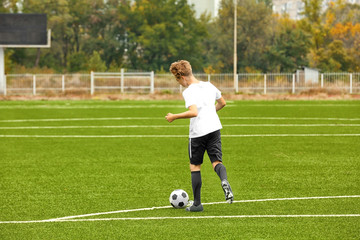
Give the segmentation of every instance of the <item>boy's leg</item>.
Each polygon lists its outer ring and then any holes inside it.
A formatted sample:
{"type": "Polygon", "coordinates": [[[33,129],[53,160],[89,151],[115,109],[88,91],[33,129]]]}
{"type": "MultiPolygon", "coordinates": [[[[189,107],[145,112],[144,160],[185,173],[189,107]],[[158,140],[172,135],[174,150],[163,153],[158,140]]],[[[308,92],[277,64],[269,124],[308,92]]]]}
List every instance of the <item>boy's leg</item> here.
{"type": "Polygon", "coordinates": [[[192,186],[194,199],[194,202],[192,206],[186,208],[187,211],[196,212],[203,211],[203,207],[201,203],[201,189],[202,183],[201,174],[200,169],[201,171],[201,165],[203,162],[203,158],[205,150],[204,139],[204,137],[199,137],[201,138],[189,139],[189,150],[190,166],[192,186]]]}
{"type": "Polygon", "coordinates": [[[231,204],[232,203],[234,198],[232,190],[228,181],[227,180],[227,174],[225,166],[220,162],[218,160],[216,164],[216,162],[213,163],[213,167],[215,164],[214,170],[217,174],[219,177],[221,181],[221,185],[223,189],[225,196],[225,200],[229,203],[231,204]]]}
{"type": "Polygon", "coordinates": [[[192,205],[186,208],[187,211],[198,212],[203,211],[203,207],[201,203],[201,188],[202,184],[201,173],[200,169],[201,165],[192,165],[191,163],[190,167],[191,171],[191,175],[192,187],[193,191],[194,201],[192,205]]]}
{"type": "Polygon", "coordinates": [[[197,206],[201,204],[201,185],[202,187],[201,172],[199,171],[193,171],[195,172],[191,172],[192,187],[193,191],[194,201],[194,205],[197,206]]]}
{"type": "Polygon", "coordinates": [[[227,174],[226,167],[219,161],[217,161],[213,163],[214,169],[215,173],[216,172],[219,177],[221,181],[226,180],[227,180],[227,174]]]}
{"type": "Polygon", "coordinates": [[[211,133],[207,148],[207,152],[212,164],[214,170],[218,175],[221,181],[221,185],[224,191],[226,201],[230,203],[232,203],[232,202],[234,198],[229,182],[227,180],[227,172],[225,167],[222,163],[222,152],[221,139],[221,135],[220,131],[216,131],[212,133],[211,133]]]}

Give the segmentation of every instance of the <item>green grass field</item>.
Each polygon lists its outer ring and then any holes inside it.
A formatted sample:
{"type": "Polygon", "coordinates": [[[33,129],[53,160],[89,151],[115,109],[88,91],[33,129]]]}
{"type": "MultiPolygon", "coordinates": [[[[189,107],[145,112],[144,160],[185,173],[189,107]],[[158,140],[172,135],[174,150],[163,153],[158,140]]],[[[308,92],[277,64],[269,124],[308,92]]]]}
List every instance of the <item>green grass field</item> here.
{"type": "Polygon", "coordinates": [[[236,201],[231,205],[224,203],[224,197],[219,180],[206,155],[202,169],[204,213],[192,213],[170,207],[168,199],[173,189],[182,188],[192,196],[187,150],[188,120],[179,120],[169,124],[164,117],[168,112],[178,113],[185,110],[183,101],[2,101],[0,105],[0,239],[216,239],[360,239],[360,101],[229,101],[228,106],[219,112],[223,126],[222,137],[224,161],[236,201]]]}

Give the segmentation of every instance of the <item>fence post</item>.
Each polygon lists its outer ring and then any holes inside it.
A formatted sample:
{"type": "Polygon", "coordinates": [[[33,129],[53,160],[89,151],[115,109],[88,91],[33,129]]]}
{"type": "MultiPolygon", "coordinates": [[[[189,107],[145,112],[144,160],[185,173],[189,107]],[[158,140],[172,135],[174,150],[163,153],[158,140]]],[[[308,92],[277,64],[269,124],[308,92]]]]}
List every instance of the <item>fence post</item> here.
{"type": "Polygon", "coordinates": [[[124,70],[125,69],[121,68],[121,77],[120,82],[121,80],[120,84],[121,88],[121,93],[125,92],[124,91],[124,70]]]}
{"type": "Polygon", "coordinates": [[[95,72],[91,71],[91,95],[95,94],[94,93],[94,73],[95,72]]]}
{"type": "Polygon", "coordinates": [[[62,91],[64,94],[65,90],[65,75],[62,75],[62,91]]]}
{"type": "Polygon", "coordinates": [[[352,94],[352,73],[350,73],[350,94],[352,94]]]}
{"type": "Polygon", "coordinates": [[[151,74],[150,89],[150,93],[153,94],[154,92],[154,71],[152,71],[151,74]]]}
{"type": "Polygon", "coordinates": [[[325,87],[324,86],[324,75],[322,72],[321,77],[321,88],[325,87]]]}
{"type": "Polygon", "coordinates": [[[36,76],[34,73],[33,78],[33,95],[36,95],[36,76]]]}
{"type": "Polygon", "coordinates": [[[211,76],[212,75],[208,74],[208,82],[212,81],[211,80],[211,76]]]}
{"type": "Polygon", "coordinates": [[[295,94],[295,74],[293,74],[292,85],[292,94],[295,94]]]}
{"type": "Polygon", "coordinates": [[[267,77],[265,73],[264,76],[264,94],[268,93],[267,92],[267,88],[266,90],[267,86],[267,77]]]}

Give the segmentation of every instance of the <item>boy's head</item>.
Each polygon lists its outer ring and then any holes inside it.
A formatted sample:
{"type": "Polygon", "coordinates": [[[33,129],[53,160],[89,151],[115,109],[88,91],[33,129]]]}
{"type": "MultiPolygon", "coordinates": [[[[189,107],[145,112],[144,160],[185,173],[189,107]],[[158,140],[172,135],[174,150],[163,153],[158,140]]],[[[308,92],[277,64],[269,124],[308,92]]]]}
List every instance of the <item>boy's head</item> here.
{"type": "Polygon", "coordinates": [[[191,66],[189,62],[185,60],[179,60],[179,61],[172,63],[170,67],[170,72],[175,76],[177,80],[181,78],[181,76],[188,77],[192,75],[192,70],[191,66]]]}

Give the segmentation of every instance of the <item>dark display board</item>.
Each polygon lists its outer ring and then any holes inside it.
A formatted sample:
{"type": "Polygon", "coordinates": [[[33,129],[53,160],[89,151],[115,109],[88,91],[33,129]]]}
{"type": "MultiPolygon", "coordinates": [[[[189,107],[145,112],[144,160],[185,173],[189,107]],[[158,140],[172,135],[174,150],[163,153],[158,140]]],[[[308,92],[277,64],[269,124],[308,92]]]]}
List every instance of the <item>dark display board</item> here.
{"type": "Polygon", "coordinates": [[[47,45],[47,18],[46,14],[0,14],[0,45],[47,45]]]}

